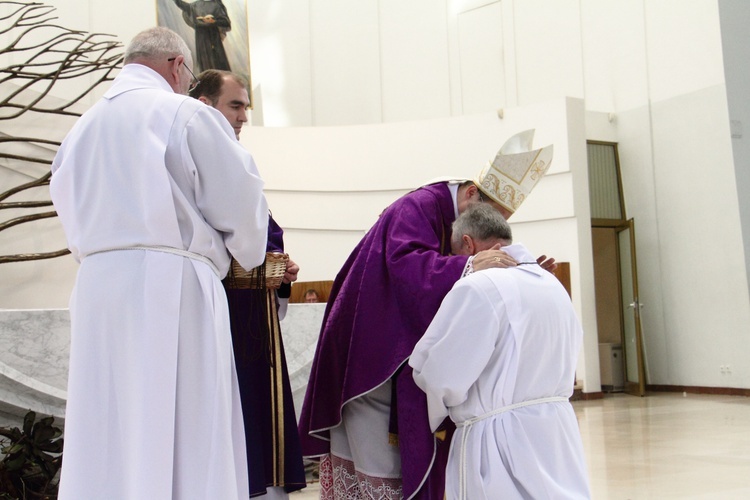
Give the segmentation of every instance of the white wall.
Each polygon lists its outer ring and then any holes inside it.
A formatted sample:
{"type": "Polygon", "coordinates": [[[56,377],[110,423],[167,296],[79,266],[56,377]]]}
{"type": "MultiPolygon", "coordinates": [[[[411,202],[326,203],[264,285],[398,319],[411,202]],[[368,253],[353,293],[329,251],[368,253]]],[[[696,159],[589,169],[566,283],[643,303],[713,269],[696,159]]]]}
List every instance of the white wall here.
{"type": "MultiPolygon", "coordinates": [[[[286,125],[293,124],[299,126],[312,124],[313,105],[311,79],[312,70],[311,43],[310,0],[287,0],[274,2],[249,2],[248,10],[252,76],[256,100],[255,109],[261,108],[268,111],[263,113],[262,120],[269,125],[286,125]]],[[[253,115],[253,119],[257,121],[257,110],[253,115]]]]}
{"type": "Polygon", "coordinates": [[[750,352],[745,336],[750,319],[746,275],[738,208],[737,188],[735,183],[724,87],[716,87],[654,104],[654,162],[658,166],[654,178],[657,206],[661,272],[665,310],[665,335],[667,346],[664,360],[670,367],[666,384],[680,380],[687,385],[727,385],[736,383],[742,386],[750,382],[750,370],[744,360],[750,352]],[[700,356],[706,372],[695,370],[692,363],[671,362],[670,358],[687,361],[691,355],[700,356]],[[720,364],[731,364],[734,368],[731,378],[719,375],[720,364]],[[707,249],[722,249],[716,252],[710,251],[706,266],[694,266],[705,259],[707,249]],[[673,181],[682,176],[681,182],[673,181]]]}
{"type": "MultiPolygon", "coordinates": [[[[747,63],[750,34],[746,28],[747,21],[750,17],[750,3],[742,0],[720,0],[721,30],[725,74],[729,108],[730,128],[732,138],[733,156],[737,181],[745,251],[745,263],[750,262],[750,198],[746,194],[750,189],[750,143],[747,138],[750,133],[750,67],[747,63]]],[[[750,284],[750,265],[746,276],[750,284]]]]}
{"type": "Polygon", "coordinates": [[[615,17],[603,12],[587,25],[600,27],[599,39],[617,51],[604,72],[613,82],[629,81],[631,88],[617,83],[612,94],[628,216],[635,218],[639,273],[648,381],[653,384],[748,387],[746,331],[749,317],[744,253],[738,211],[737,189],[732,159],[717,7],[715,2],[690,2],[690,9],[675,16],[674,2],[648,1],[628,13],[613,5],[615,17]],[[705,246],[721,248],[722,258],[708,266],[694,265],[705,259],[705,246]],[[733,365],[732,374],[720,374],[719,365],[733,365]],[[628,80],[623,79],[626,72],[632,73],[628,80]]]}

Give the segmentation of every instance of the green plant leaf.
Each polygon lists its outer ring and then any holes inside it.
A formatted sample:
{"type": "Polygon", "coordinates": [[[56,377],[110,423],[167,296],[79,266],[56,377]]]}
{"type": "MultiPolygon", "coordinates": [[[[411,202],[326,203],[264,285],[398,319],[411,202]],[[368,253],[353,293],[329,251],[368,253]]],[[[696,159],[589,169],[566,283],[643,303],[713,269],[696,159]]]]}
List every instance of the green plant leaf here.
{"type": "Polygon", "coordinates": [[[8,455],[12,455],[20,452],[24,450],[25,446],[23,443],[16,443],[10,447],[7,452],[8,455]]]}
{"type": "Polygon", "coordinates": [[[15,427],[10,429],[6,428],[0,428],[0,435],[4,436],[8,438],[12,441],[16,441],[21,438],[22,434],[19,428],[15,427]]]}
{"type": "Polygon", "coordinates": [[[28,411],[24,418],[23,428],[23,432],[28,435],[32,433],[32,427],[36,418],[36,413],[33,411],[28,411]]]}
{"type": "Polygon", "coordinates": [[[55,435],[55,429],[46,425],[45,427],[40,427],[36,428],[33,439],[34,443],[40,443],[47,442],[53,439],[55,435]]]}
{"type": "Polygon", "coordinates": [[[53,453],[61,453],[63,449],[63,440],[51,441],[53,442],[42,443],[38,445],[38,448],[46,452],[53,453]]]}
{"type": "Polygon", "coordinates": [[[5,462],[7,466],[8,471],[16,471],[22,469],[26,461],[26,457],[23,455],[18,455],[18,456],[10,459],[5,462]]]}

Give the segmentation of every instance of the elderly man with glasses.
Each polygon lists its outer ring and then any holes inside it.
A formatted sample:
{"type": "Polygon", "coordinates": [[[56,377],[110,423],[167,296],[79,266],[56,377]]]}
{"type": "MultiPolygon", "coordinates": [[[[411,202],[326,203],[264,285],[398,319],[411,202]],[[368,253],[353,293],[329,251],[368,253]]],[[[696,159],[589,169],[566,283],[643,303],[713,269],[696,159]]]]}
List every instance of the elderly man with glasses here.
{"type": "Polygon", "coordinates": [[[64,455],[59,499],[149,498],[154,499],[213,498],[245,500],[249,497],[244,429],[230,333],[227,300],[221,282],[230,267],[230,253],[247,270],[262,263],[265,255],[269,209],[262,193],[263,183],[251,156],[238,142],[222,114],[185,95],[194,79],[185,63],[192,55],[180,36],[165,28],[153,28],[137,34],[126,50],[123,68],[101,100],[80,118],[60,147],[52,166],[51,194],[74,258],[81,263],[71,301],[71,341],[64,455]]]}

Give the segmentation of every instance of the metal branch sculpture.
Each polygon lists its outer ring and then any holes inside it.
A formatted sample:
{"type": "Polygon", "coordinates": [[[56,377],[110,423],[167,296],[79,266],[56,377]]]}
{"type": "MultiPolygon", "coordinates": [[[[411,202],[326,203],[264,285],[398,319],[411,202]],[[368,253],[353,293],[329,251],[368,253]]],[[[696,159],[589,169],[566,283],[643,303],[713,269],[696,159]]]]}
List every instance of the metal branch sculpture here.
{"type": "MultiPolygon", "coordinates": [[[[53,115],[70,121],[66,131],[81,114],[74,110],[75,105],[98,86],[113,79],[122,62],[122,44],[111,35],[92,33],[65,28],[55,23],[54,7],[36,2],[0,1],[0,166],[22,173],[33,180],[0,192],[0,214],[11,212],[16,214],[0,220],[0,232],[22,224],[29,224],[56,216],[56,211],[32,211],[39,208],[52,206],[52,201],[5,201],[12,197],[29,193],[33,190],[48,185],[51,175],[47,167],[42,175],[25,173],[35,164],[50,165],[61,142],[42,137],[14,136],[12,131],[20,119],[53,115]],[[82,90],[76,90],[74,96],[61,99],[51,94],[52,89],[60,82],[73,79],[84,84],[82,90]]],[[[67,249],[48,252],[0,255],[0,264],[57,257],[69,253],[67,249]]]]}

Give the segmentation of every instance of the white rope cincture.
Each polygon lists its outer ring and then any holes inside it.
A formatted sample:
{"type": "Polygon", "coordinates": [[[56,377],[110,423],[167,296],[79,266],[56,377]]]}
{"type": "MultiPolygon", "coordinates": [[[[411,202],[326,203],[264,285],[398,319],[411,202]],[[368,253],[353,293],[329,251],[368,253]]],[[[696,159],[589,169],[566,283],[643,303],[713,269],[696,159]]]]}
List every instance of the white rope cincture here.
{"type": "Polygon", "coordinates": [[[172,247],[156,245],[140,245],[134,246],[117,247],[100,250],[87,254],[86,256],[115,251],[131,250],[154,251],[172,254],[203,262],[209,266],[217,277],[221,277],[218,269],[211,259],[203,255],[185,250],[172,247]]]}
{"type": "Polygon", "coordinates": [[[467,486],[466,479],[467,475],[466,452],[466,445],[471,428],[476,422],[522,407],[552,402],[570,401],[568,397],[558,396],[549,397],[526,401],[521,402],[505,406],[479,416],[471,418],[456,424],[456,428],[464,428],[461,440],[459,477],[459,492],[461,500],[466,500],[467,496],[467,486]]]}

